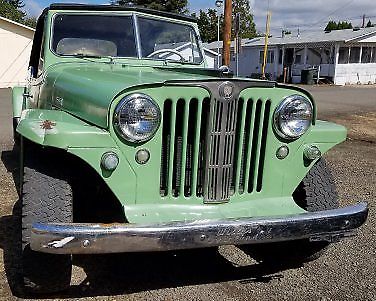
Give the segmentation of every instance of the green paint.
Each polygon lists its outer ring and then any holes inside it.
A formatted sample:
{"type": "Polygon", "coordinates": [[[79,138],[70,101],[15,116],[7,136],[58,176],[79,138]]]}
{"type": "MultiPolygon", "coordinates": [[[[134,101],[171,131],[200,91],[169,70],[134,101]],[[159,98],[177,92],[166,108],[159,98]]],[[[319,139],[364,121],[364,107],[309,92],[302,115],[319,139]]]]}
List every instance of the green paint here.
{"type": "MultiPolygon", "coordinates": [[[[14,116],[22,116],[17,131],[22,135],[38,144],[63,149],[80,158],[92,167],[103,179],[124,207],[128,221],[136,223],[163,222],[184,220],[271,216],[294,214],[304,212],[292,200],[291,194],[315,162],[304,162],[303,154],[305,147],[314,144],[324,153],[346,139],[346,128],[330,123],[314,120],[313,125],[303,137],[294,141],[284,141],[275,134],[272,127],[273,112],[284,97],[294,94],[299,94],[311,97],[308,93],[298,92],[292,88],[250,88],[243,91],[240,97],[244,99],[264,100],[259,114],[265,115],[265,100],[270,101],[270,115],[268,125],[262,190],[243,194],[238,188],[228,204],[204,205],[202,197],[183,197],[184,185],[180,186],[181,197],[173,197],[171,191],[167,197],[162,197],[159,190],[160,178],[162,131],[162,126],[150,141],[137,145],[125,141],[117,135],[112,126],[114,109],[119,102],[127,95],[136,92],[144,93],[152,97],[162,110],[165,100],[171,100],[173,111],[179,99],[196,100],[200,109],[204,99],[210,97],[209,92],[201,87],[171,86],[170,81],[196,80],[198,82],[216,78],[191,72],[189,68],[204,68],[206,63],[198,66],[169,63],[166,67],[162,61],[153,61],[146,59],[115,59],[115,64],[108,64],[108,59],[90,61],[76,58],[60,57],[51,52],[49,47],[51,20],[56,12],[50,10],[46,20],[45,31],[44,72],[39,78],[31,82],[27,89],[34,96],[27,101],[21,115],[23,86],[13,89],[14,116]],[[120,157],[119,167],[112,173],[104,172],[100,165],[101,156],[107,151],[113,151],[120,157]],[[141,165],[135,161],[135,153],[142,148],[150,151],[151,156],[147,164],[141,165]],[[289,156],[283,160],[276,159],[276,150],[283,145],[288,145],[290,152],[289,156]]],[[[259,131],[254,167],[257,171],[260,154],[262,124],[259,131]]],[[[174,116],[171,121],[171,125],[175,125],[175,118],[188,118],[188,105],[183,116],[174,116]]],[[[183,137],[187,136],[189,127],[183,127],[183,137]]],[[[198,151],[196,147],[193,151],[193,157],[198,159],[198,151]]],[[[188,126],[199,126],[201,115],[197,121],[188,126]]],[[[192,168],[197,174],[198,166],[193,164],[192,168]]],[[[194,176],[193,187],[197,186],[197,180],[194,176]]],[[[252,183],[255,188],[257,180],[255,176],[252,183]]],[[[187,161],[186,154],[183,154],[183,163],[187,161]]],[[[255,118],[255,105],[251,118],[255,118]]],[[[168,180],[171,189],[172,175],[168,180]]],[[[244,183],[248,183],[248,171],[244,183]]],[[[184,184],[185,174],[180,180],[184,184]]],[[[242,128],[242,137],[246,128],[242,128]]],[[[173,160],[169,160],[172,169],[173,160]]],[[[170,156],[174,155],[171,148],[170,156]]],[[[245,120],[245,113],[241,118],[245,120]]],[[[247,160],[251,159],[248,153],[247,160]]]]}
{"type": "Polygon", "coordinates": [[[15,119],[15,117],[20,117],[22,112],[23,103],[24,95],[23,97],[24,91],[24,87],[13,87],[12,92],[12,115],[15,119]]]}

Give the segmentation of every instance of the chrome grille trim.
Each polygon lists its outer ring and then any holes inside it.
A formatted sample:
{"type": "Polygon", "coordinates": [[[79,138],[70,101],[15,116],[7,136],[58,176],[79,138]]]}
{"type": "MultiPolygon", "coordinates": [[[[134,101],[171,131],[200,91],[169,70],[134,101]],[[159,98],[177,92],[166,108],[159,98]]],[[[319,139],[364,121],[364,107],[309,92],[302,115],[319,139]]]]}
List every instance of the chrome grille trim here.
{"type": "Polygon", "coordinates": [[[228,100],[224,99],[212,99],[211,104],[211,109],[209,119],[211,123],[208,130],[207,147],[208,159],[206,162],[206,167],[205,186],[204,201],[209,203],[227,202],[230,198],[230,187],[233,173],[235,132],[237,122],[236,120],[238,103],[236,99],[232,99],[228,100]]]}
{"type": "Polygon", "coordinates": [[[270,127],[271,101],[253,96],[252,90],[243,91],[248,87],[236,87],[233,97],[225,99],[219,95],[218,90],[221,82],[200,86],[210,92],[211,98],[189,98],[176,96],[165,100],[163,108],[163,121],[161,160],[160,193],[162,198],[181,200],[201,200],[206,203],[218,203],[227,202],[234,197],[263,191],[264,164],[267,150],[268,132],[270,127]]]}

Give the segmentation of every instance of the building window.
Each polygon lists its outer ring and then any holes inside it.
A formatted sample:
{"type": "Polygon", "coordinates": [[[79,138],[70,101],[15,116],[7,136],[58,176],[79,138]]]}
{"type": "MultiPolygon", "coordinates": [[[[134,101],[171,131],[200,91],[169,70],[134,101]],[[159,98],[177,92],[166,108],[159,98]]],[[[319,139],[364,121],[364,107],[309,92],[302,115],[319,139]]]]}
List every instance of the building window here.
{"type": "MultiPolygon", "coordinates": [[[[269,64],[273,64],[274,62],[274,50],[268,50],[267,55],[267,63],[269,64]]],[[[264,56],[264,51],[260,51],[260,62],[261,66],[263,64],[264,56]]]]}
{"type": "Polygon", "coordinates": [[[371,61],[371,56],[372,48],[370,47],[363,47],[362,50],[362,55],[361,62],[364,63],[370,63],[371,61]]]}
{"type": "Polygon", "coordinates": [[[340,47],[339,52],[339,56],[338,63],[341,64],[348,64],[349,62],[349,48],[347,47],[340,47]]]}
{"type": "Polygon", "coordinates": [[[350,50],[350,63],[359,63],[360,59],[360,47],[352,47],[350,50]]]}
{"type": "Polygon", "coordinates": [[[376,63],[376,47],[373,47],[372,50],[372,56],[371,61],[372,63],[376,63]]]}
{"type": "Polygon", "coordinates": [[[295,64],[301,64],[302,62],[302,55],[298,54],[296,54],[295,59],[295,64]]]}

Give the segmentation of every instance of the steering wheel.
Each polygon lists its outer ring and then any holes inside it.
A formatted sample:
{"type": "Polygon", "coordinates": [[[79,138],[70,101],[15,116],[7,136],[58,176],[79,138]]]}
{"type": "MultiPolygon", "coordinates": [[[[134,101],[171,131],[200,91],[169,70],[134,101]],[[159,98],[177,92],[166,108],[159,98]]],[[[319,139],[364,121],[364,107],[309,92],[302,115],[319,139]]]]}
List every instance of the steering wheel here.
{"type": "Polygon", "coordinates": [[[173,49],[159,49],[161,50],[157,50],[148,55],[147,58],[150,58],[159,54],[164,53],[172,53],[178,55],[181,59],[182,62],[185,62],[186,60],[182,55],[182,54],[177,51],[173,49]]]}

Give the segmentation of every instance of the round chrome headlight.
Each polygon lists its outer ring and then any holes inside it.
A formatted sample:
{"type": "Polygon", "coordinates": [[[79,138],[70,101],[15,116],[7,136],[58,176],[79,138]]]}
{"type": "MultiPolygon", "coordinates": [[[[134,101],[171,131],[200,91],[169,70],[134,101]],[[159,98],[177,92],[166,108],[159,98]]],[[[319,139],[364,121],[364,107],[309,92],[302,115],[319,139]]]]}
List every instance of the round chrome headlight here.
{"type": "Polygon", "coordinates": [[[150,139],[154,136],[160,125],[161,119],[161,114],[159,106],[155,103],[153,99],[145,94],[138,93],[129,95],[122,99],[115,109],[114,118],[114,126],[118,133],[125,139],[130,142],[134,142],[138,143],[146,141],[150,139]]]}
{"type": "Polygon", "coordinates": [[[312,122],[313,116],[313,109],[311,101],[304,97],[300,95],[291,95],[293,96],[286,97],[277,108],[274,114],[274,128],[278,135],[286,139],[296,139],[302,136],[309,128],[312,122]]]}

